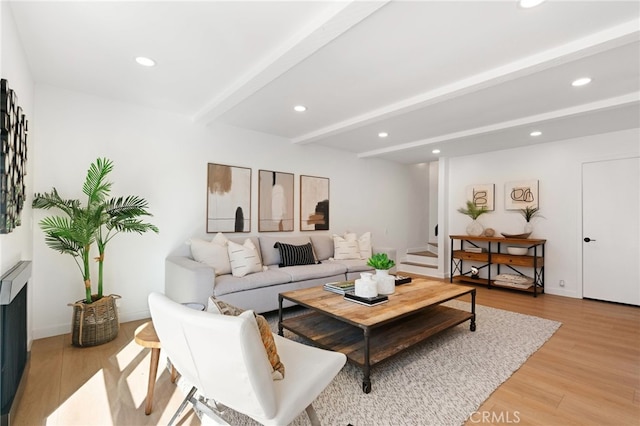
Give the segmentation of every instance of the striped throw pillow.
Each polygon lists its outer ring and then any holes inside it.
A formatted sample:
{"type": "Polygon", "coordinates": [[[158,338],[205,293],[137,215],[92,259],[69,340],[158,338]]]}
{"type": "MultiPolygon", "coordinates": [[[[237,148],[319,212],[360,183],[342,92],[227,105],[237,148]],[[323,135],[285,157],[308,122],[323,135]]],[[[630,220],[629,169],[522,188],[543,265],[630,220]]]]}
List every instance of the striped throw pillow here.
{"type": "Polygon", "coordinates": [[[278,249],[280,254],[280,260],[279,267],[293,266],[298,265],[307,265],[316,263],[311,242],[303,245],[294,245],[276,242],[273,247],[278,249]]]}

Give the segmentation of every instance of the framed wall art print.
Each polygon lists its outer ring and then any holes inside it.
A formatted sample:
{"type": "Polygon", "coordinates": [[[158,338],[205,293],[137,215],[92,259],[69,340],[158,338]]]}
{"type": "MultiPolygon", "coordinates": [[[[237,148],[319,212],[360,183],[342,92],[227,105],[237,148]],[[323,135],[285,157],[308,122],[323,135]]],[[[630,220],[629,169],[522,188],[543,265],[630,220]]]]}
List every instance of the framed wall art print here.
{"type": "Polygon", "coordinates": [[[25,177],[27,172],[26,166],[27,158],[27,140],[28,122],[18,102],[16,92],[9,88],[7,79],[0,79],[0,234],[10,233],[13,229],[21,224],[21,215],[26,197],[25,177]]]}
{"type": "Polygon", "coordinates": [[[494,198],[494,184],[475,184],[467,186],[467,200],[472,201],[476,207],[482,208],[483,207],[488,211],[494,211],[495,207],[494,198]]]}
{"type": "Polygon", "coordinates": [[[529,180],[525,181],[521,181],[507,182],[505,185],[505,210],[519,210],[528,207],[538,207],[539,202],[538,201],[539,194],[538,185],[538,180],[529,180]]]}
{"type": "Polygon", "coordinates": [[[329,178],[300,175],[300,231],[321,230],[329,230],[330,221],[329,212],[329,178]]]}
{"type": "Polygon", "coordinates": [[[258,232],[271,232],[294,231],[294,175],[290,173],[286,173],[266,170],[259,170],[258,199],[258,232]]]}
{"type": "Polygon", "coordinates": [[[251,169],[249,168],[209,163],[207,173],[207,233],[228,232],[251,232],[251,169]]]}

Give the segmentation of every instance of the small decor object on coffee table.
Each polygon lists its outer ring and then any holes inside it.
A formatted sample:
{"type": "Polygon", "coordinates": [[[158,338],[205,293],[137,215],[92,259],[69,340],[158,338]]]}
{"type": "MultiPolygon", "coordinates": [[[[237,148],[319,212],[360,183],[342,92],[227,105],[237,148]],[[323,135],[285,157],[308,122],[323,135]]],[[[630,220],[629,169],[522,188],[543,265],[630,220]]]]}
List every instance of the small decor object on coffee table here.
{"type": "Polygon", "coordinates": [[[388,296],[384,295],[379,295],[372,297],[361,297],[356,295],[355,292],[345,292],[344,296],[345,300],[347,300],[367,306],[373,306],[388,302],[388,296]]]}
{"type": "Polygon", "coordinates": [[[377,284],[373,278],[371,273],[361,273],[361,278],[355,280],[354,294],[360,297],[375,297],[378,295],[377,284]]]}
{"type": "Polygon", "coordinates": [[[348,281],[331,282],[324,284],[324,289],[338,294],[344,294],[348,291],[354,291],[355,287],[355,280],[350,280],[348,281]]]}
{"type": "Polygon", "coordinates": [[[377,283],[377,291],[381,294],[393,294],[395,291],[395,279],[389,275],[389,269],[395,266],[395,260],[389,259],[387,253],[375,253],[367,260],[367,265],[376,269],[376,275],[374,278],[377,283]]]}
{"type": "Polygon", "coordinates": [[[413,282],[411,277],[396,275],[395,278],[395,285],[399,285],[409,283],[413,282]]]}

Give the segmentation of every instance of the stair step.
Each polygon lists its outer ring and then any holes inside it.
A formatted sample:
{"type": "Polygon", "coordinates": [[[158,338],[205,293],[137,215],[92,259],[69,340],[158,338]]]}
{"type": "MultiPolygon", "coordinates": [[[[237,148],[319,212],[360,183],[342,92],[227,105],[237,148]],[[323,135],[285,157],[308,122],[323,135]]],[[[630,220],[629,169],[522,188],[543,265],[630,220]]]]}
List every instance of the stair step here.
{"type": "Polygon", "coordinates": [[[402,260],[405,262],[410,262],[419,264],[432,265],[438,265],[438,256],[432,256],[416,255],[412,253],[408,253],[406,257],[402,260]]]}
{"type": "Polygon", "coordinates": [[[437,266],[433,265],[426,265],[421,263],[413,262],[405,262],[400,263],[397,269],[399,274],[407,273],[412,274],[416,274],[427,277],[431,277],[443,279],[444,277],[443,273],[438,270],[437,266]]]}
{"type": "Polygon", "coordinates": [[[424,250],[426,251],[409,252],[406,254],[412,255],[430,257],[437,257],[439,256],[435,253],[428,251],[424,250]]]}
{"type": "Polygon", "coordinates": [[[432,268],[437,269],[437,265],[433,265],[420,263],[415,262],[405,261],[406,262],[401,262],[401,265],[406,265],[422,267],[428,268],[432,268]]]}

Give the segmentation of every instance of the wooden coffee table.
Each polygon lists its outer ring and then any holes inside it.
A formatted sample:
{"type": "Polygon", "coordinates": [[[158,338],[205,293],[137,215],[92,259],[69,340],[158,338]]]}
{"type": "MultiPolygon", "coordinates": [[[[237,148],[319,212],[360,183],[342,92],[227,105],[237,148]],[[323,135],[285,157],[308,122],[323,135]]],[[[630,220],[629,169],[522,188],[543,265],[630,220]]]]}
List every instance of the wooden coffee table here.
{"type": "Polygon", "coordinates": [[[322,348],[344,353],[349,361],[360,367],[363,372],[362,390],[368,394],[371,390],[370,370],[372,366],[397,354],[408,348],[421,342],[440,332],[470,320],[470,330],[475,332],[475,288],[424,279],[415,279],[410,283],[397,286],[394,294],[390,295],[387,303],[369,307],[345,300],[343,296],[324,290],[322,286],[286,292],[279,294],[279,311],[278,334],[282,336],[285,329],[310,340],[322,348]],[[310,312],[283,320],[283,303],[285,299],[308,308],[310,312]],[[467,294],[471,294],[471,312],[443,306],[440,304],[467,294]]]}

